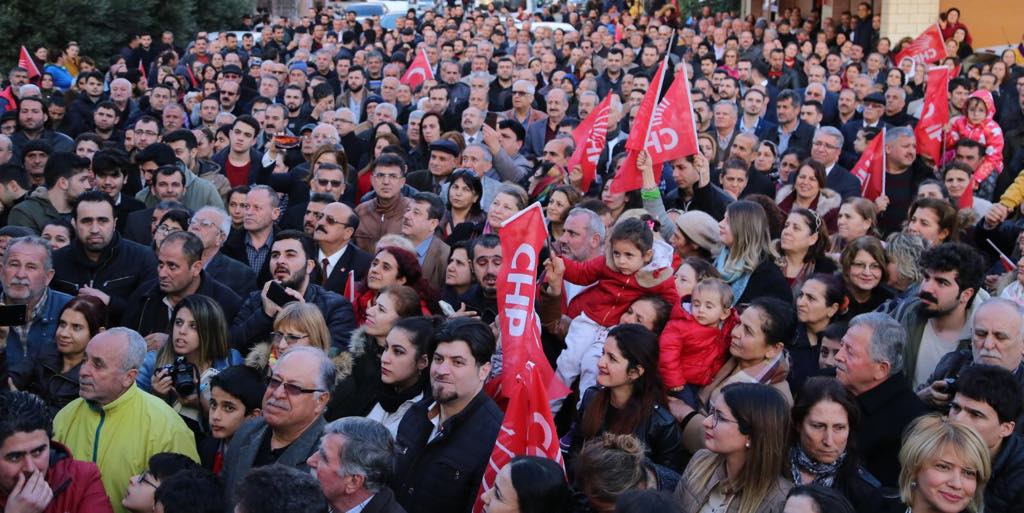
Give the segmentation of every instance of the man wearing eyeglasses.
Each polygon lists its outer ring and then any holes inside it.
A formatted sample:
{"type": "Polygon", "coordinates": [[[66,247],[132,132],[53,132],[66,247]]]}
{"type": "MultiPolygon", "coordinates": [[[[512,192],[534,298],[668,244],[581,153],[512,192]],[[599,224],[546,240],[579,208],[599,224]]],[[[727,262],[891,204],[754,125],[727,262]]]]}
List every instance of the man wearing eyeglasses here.
{"type": "Polygon", "coordinates": [[[205,271],[216,280],[242,296],[256,289],[256,273],[247,265],[223,254],[220,250],[231,230],[231,219],[225,210],[215,207],[204,207],[195,213],[189,223],[188,231],[198,236],[203,245],[201,260],[205,271]]]}
{"type": "Polygon", "coordinates": [[[158,453],[149,458],[147,469],[129,480],[127,490],[121,504],[126,510],[132,513],[152,513],[155,505],[155,492],[163,481],[180,471],[196,469],[200,466],[190,459],[180,454],[168,453],[158,453]]]}
{"type": "Polygon", "coordinates": [[[300,346],[292,348],[284,354],[274,367],[263,400],[262,415],[245,422],[232,439],[225,454],[222,477],[225,485],[225,496],[234,502],[236,489],[251,469],[274,464],[282,464],[305,472],[309,471],[307,460],[317,449],[326,424],[323,416],[338,374],[334,364],[319,348],[300,346]]]}
{"type": "Polygon", "coordinates": [[[826,187],[840,194],[843,198],[860,196],[861,188],[860,181],[844,167],[838,163],[844,143],[844,137],[841,131],[831,126],[822,126],[816,130],[811,147],[811,157],[824,165],[826,173],[826,187]]]}
{"type": "Polygon", "coordinates": [[[312,236],[318,247],[317,264],[310,276],[312,282],[320,284],[329,291],[344,292],[349,275],[352,274],[355,281],[361,281],[366,275],[372,259],[371,255],[357,247],[352,241],[352,237],[359,225],[359,218],[350,207],[340,202],[333,202],[326,205],[318,218],[312,236]]]}
{"type": "Polygon", "coordinates": [[[377,241],[386,234],[399,233],[403,216],[411,200],[401,194],[402,187],[406,184],[406,163],[401,157],[391,154],[383,154],[376,159],[371,178],[371,183],[373,190],[373,197],[359,204],[354,211],[360,218],[354,236],[357,245],[366,252],[372,252],[377,241]]]}

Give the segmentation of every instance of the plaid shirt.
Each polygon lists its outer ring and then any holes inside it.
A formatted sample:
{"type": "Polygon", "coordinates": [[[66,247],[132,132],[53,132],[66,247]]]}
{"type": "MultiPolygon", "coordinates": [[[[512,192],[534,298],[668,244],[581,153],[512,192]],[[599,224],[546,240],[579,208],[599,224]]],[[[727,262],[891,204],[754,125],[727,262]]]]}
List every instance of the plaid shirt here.
{"type": "Polygon", "coordinates": [[[273,243],[273,233],[271,232],[262,248],[257,248],[252,245],[251,236],[248,232],[245,236],[245,244],[247,257],[249,265],[255,272],[259,273],[267,259],[269,255],[271,247],[273,243]]]}

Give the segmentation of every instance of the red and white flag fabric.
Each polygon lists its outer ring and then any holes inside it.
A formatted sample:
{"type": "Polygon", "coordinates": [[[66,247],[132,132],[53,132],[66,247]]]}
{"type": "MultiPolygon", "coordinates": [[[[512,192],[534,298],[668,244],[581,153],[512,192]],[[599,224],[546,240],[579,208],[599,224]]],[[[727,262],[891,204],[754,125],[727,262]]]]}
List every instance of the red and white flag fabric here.
{"type": "Polygon", "coordinates": [[[596,175],[596,170],[599,159],[607,144],[608,120],[612,95],[609,94],[584,120],[573,132],[573,139],[582,143],[578,145],[568,163],[568,167],[570,170],[579,164],[582,174],[581,192],[586,193],[589,189],[596,175]]]}
{"type": "Polygon", "coordinates": [[[148,78],[146,70],[142,59],[140,58],[139,62],[138,69],[143,80],[148,81],[148,78]]]}
{"type": "Polygon", "coordinates": [[[408,85],[413,90],[426,80],[432,80],[435,78],[425,51],[421,50],[399,82],[408,85]]]}
{"type": "Polygon", "coordinates": [[[343,293],[344,297],[349,300],[351,304],[356,305],[356,287],[354,275],[354,271],[350,270],[348,273],[343,293]]]}
{"type": "Polygon", "coordinates": [[[976,184],[976,182],[972,176],[969,185],[961,196],[958,201],[958,209],[968,209],[973,208],[974,202],[974,191],[976,184]]]}
{"type": "Polygon", "coordinates": [[[502,253],[505,257],[499,271],[497,296],[502,354],[502,374],[493,381],[500,381],[500,388],[495,392],[508,401],[503,422],[482,481],[473,511],[479,513],[483,507],[480,497],[493,486],[497,472],[515,456],[530,455],[546,457],[562,464],[559,442],[550,408],[550,399],[563,397],[569,392],[554,373],[544,354],[540,339],[540,329],[534,306],[537,289],[537,274],[540,264],[540,253],[548,235],[540,203],[534,203],[502,224],[502,253]]]}
{"type": "Polygon", "coordinates": [[[944,66],[939,66],[928,70],[924,101],[920,120],[915,128],[915,136],[918,153],[930,157],[935,165],[940,165],[944,149],[943,145],[945,140],[944,128],[949,119],[949,98],[948,85],[950,81],[950,70],[944,66]]]}
{"type": "Polygon", "coordinates": [[[986,239],[986,241],[993,249],[999,256],[1001,265],[1004,269],[1004,271],[1009,272],[1015,270],[1017,266],[1006,254],[1002,252],[998,246],[990,239],[986,239]]]}
{"type": "Polygon", "coordinates": [[[28,79],[31,80],[41,75],[41,72],[30,54],[24,46],[21,46],[19,54],[18,66],[26,70],[28,74],[28,79]]]}
{"type": "Polygon", "coordinates": [[[885,158],[885,129],[883,128],[868,144],[860,159],[850,172],[861,181],[861,188],[862,196],[872,201],[885,194],[885,175],[886,171],[885,158]]]}
{"type": "Polygon", "coordinates": [[[631,127],[630,137],[626,141],[627,154],[612,184],[612,191],[625,192],[642,187],[642,178],[636,166],[636,159],[642,149],[646,149],[654,166],[655,180],[660,180],[661,164],[697,153],[699,149],[694,113],[689,91],[690,86],[684,65],[682,74],[675,77],[668,88],[659,99],[667,74],[668,60],[667,56],[652,81],[652,86],[645,95],[631,127]]]}
{"type": "Polygon", "coordinates": [[[894,61],[897,65],[907,58],[926,64],[938,61],[947,56],[943,37],[938,23],[936,22],[903,48],[896,56],[894,61]]]}

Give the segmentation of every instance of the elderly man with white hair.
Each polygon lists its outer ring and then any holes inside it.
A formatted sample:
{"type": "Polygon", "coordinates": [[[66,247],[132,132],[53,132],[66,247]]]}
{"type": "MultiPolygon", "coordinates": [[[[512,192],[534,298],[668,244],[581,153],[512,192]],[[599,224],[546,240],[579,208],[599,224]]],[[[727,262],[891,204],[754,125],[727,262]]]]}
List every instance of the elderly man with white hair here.
{"type": "Polygon", "coordinates": [[[262,416],[248,420],[239,428],[225,452],[222,476],[227,497],[234,502],[235,489],[250,469],[277,463],[309,471],[307,460],[317,449],[326,424],[323,415],[335,384],[338,371],[334,363],[320,348],[298,345],[287,350],[273,368],[262,402],[262,416]]]}
{"type": "Polygon", "coordinates": [[[247,265],[232,258],[223,255],[220,250],[231,231],[231,219],[227,212],[221,208],[209,206],[199,209],[190,219],[188,230],[199,237],[203,244],[203,250],[201,258],[205,271],[215,279],[240,295],[246,295],[256,288],[256,273],[247,265]]]}
{"type": "Polygon", "coordinates": [[[54,439],[68,447],[77,459],[95,462],[100,469],[103,485],[116,513],[126,512],[121,504],[129,479],[145,472],[150,457],[159,453],[178,453],[199,462],[194,435],[176,411],[160,398],[142,391],[136,384],[136,379],[147,352],[146,342],[139,333],[125,327],[114,327],[98,334],[89,341],[79,373],[80,397],[59,411],[54,419],[54,439]]]}
{"type": "Polygon", "coordinates": [[[548,91],[545,98],[548,116],[545,123],[535,123],[527,127],[526,142],[523,148],[524,155],[535,160],[541,156],[544,146],[555,137],[558,131],[559,125],[566,118],[568,107],[568,100],[567,93],[559,87],[548,91]]]}

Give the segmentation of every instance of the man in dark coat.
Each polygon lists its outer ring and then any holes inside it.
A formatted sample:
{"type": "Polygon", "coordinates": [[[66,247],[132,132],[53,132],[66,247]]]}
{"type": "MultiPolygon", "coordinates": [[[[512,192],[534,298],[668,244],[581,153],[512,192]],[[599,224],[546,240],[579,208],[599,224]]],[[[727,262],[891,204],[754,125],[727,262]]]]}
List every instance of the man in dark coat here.
{"type": "Polygon", "coordinates": [[[430,379],[433,396],[413,405],[403,418],[398,430],[395,488],[399,503],[410,513],[428,513],[469,512],[477,496],[477,492],[501,425],[503,413],[483,390],[484,383],[491,370],[490,360],[495,348],[495,337],[487,325],[476,319],[457,318],[448,321],[435,336],[436,345],[430,371],[430,379]]]}
{"type": "Polygon", "coordinates": [[[115,231],[114,205],[110,197],[99,191],[91,191],[80,195],[73,213],[77,236],[71,244],[55,252],[53,259],[55,274],[50,288],[72,295],[86,294],[96,296],[110,306],[110,326],[118,325],[127,304],[128,297],[144,283],[156,276],[156,260],[151,249],[122,238],[115,231]]]}
{"type": "Polygon", "coordinates": [[[242,303],[239,295],[214,279],[204,270],[202,261],[203,243],[196,235],[188,232],[176,232],[167,236],[161,244],[157,254],[158,262],[157,277],[146,283],[130,297],[122,323],[145,336],[153,333],[170,334],[170,317],[173,307],[185,297],[195,294],[200,294],[215,300],[223,310],[226,319],[233,319],[242,303]]]}
{"type": "Polygon", "coordinates": [[[902,434],[911,421],[927,412],[924,403],[913,393],[903,372],[903,356],[906,334],[902,326],[889,315],[874,312],[855,316],[836,356],[837,378],[855,394],[862,413],[862,424],[856,436],[864,467],[886,487],[897,487],[900,468],[898,457],[902,434]]]}
{"type": "Polygon", "coordinates": [[[394,440],[387,428],[380,422],[362,417],[355,416],[339,419],[327,425],[320,443],[321,450],[309,458],[307,462],[319,480],[332,511],[351,511],[361,504],[363,513],[405,513],[388,484],[394,470],[394,440]],[[342,475],[363,477],[353,486],[346,486],[337,478],[342,475]]]}

